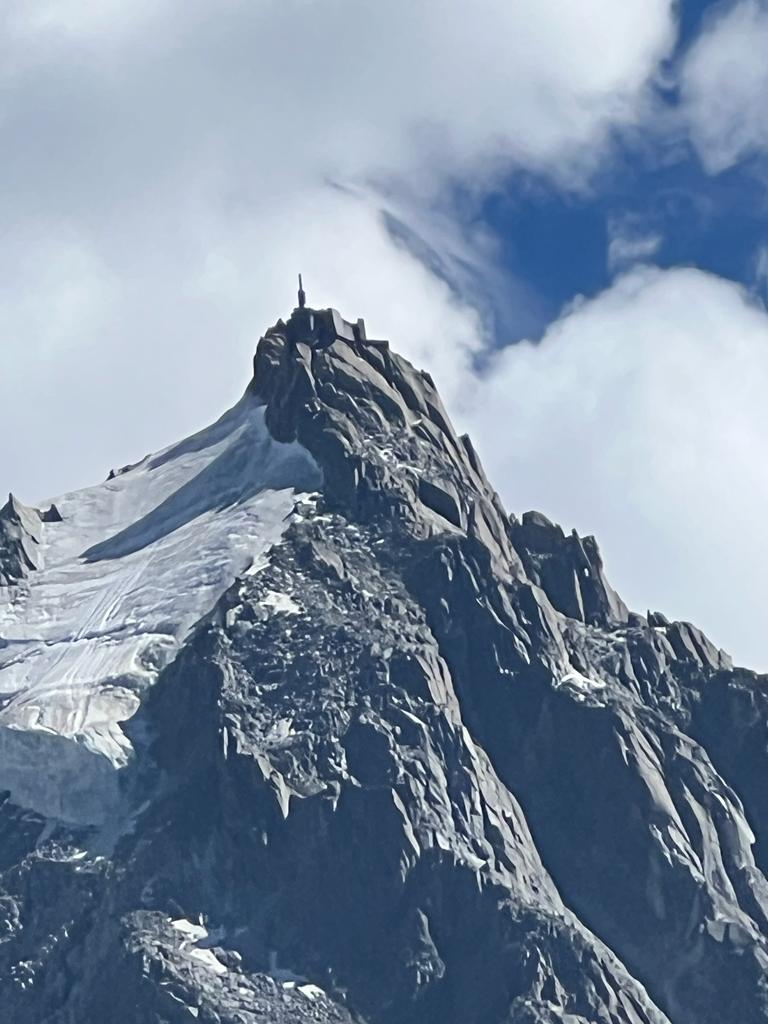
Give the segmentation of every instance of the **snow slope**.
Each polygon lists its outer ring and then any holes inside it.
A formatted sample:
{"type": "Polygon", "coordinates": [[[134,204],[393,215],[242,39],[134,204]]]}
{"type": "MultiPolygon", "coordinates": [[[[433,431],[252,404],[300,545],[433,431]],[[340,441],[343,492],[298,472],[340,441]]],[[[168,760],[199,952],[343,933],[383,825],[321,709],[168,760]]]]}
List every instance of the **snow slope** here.
{"type": "Polygon", "coordinates": [[[209,428],[125,470],[100,485],[54,499],[63,521],[42,523],[38,569],[18,586],[0,589],[0,789],[10,790],[14,801],[47,814],[76,820],[100,818],[117,790],[116,771],[130,759],[131,746],[120,725],[137,711],[142,693],[174,655],[193,625],[207,612],[238,575],[255,566],[285,530],[297,493],[317,489],[321,473],[304,447],[276,443],[266,430],[263,407],[248,393],[235,407],[209,428]]]}

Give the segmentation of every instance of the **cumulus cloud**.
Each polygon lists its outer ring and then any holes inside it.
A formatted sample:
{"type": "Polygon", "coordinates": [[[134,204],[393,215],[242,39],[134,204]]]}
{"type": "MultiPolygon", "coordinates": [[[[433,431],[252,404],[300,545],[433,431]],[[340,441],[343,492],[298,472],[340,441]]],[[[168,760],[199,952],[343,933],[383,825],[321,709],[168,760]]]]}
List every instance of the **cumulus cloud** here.
{"type": "Polygon", "coordinates": [[[434,366],[450,393],[474,352],[488,341],[471,285],[488,277],[489,247],[449,203],[453,183],[476,195],[513,166],[575,184],[609,147],[612,130],[638,121],[646,101],[648,82],[673,37],[672,0],[584,0],[574,5],[552,0],[477,0],[395,0],[387,5],[360,0],[171,0],[89,3],[84,0],[10,0],[0,10],[0,220],[2,224],[0,298],[5,365],[0,386],[0,435],[18,439],[2,461],[6,485],[30,499],[89,481],[117,462],[127,462],[215,415],[240,389],[259,330],[293,305],[295,272],[304,270],[313,302],[332,302],[368,318],[372,331],[396,337],[416,360],[434,366]],[[392,235],[393,213],[417,231],[418,239],[392,235]],[[422,262],[429,247],[439,258],[422,262]]]}
{"type": "Polygon", "coordinates": [[[692,140],[705,167],[712,173],[719,173],[746,157],[768,150],[768,115],[765,110],[768,93],[768,5],[762,0],[742,0],[732,6],[719,9],[692,46],[682,64],[680,78],[682,113],[688,124],[692,140]]]}
{"type": "Polygon", "coordinates": [[[518,511],[537,507],[564,524],[598,535],[611,577],[634,608],[643,611],[650,606],[705,627],[712,638],[745,663],[768,668],[764,629],[763,581],[768,572],[764,522],[768,498],[768,472],[763,454],[768,446],[768,314],[735,284],[693,269],[660,270],[644,266],[629,272],[603,293],[583,303],[551,325],[541,341],[511,346],[500,353],[480,383],[466,417],[508,506],[518,511]],[[497,440],[504,424],[504,444],[497,440]]]}
{"type": "Polygon", "coordinates": [[[44,67],[63,84],[100,78],[112,113],[140,111],[141,117],[128,126],[137,146],[149,140],[159,121],[174,139],[204,144],[213,132],[226,147],[217,158],[249,160],[268,145],[275,170],[357,176],[409,170],[431,179],[471,168],[474,174],[486,173],[508,158],[557,172],[557,163],[581,162],[592,155],[614,125],[635,121],[646,82],[674,39],[670,0],[586,0],[566,5],[557,0],[477,1],[470,8],[461,0],[394,0],[385,6],[365,0],[230,0],[222,5],[206,0],[92,4],[79,0],[45,0],[37,6],[14,0],[4,18],[14,66],[40,72],[44,67]],[[117,67],[104,67],[104,50],[117,63],[117,67]]]}

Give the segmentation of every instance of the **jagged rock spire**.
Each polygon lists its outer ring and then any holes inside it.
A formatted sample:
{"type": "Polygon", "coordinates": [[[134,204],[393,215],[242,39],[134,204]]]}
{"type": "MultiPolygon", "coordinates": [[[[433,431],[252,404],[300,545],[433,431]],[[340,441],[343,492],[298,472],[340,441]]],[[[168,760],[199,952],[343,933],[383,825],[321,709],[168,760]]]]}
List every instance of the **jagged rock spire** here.
{"type": "MultiPolygon", "coordinates": [[[[270,483],[288,501],[267,547],[218,599],[150,686],[142,661],[140,709],[126,725],[136,757],[120,769],[119,813],[106,832],[76,829],[61,812],[28,814],[0,794],[0,998],[13,1024],[212,1020],[230,1024],[443,1024],[482,1022],[617,1024],[768,1024],[768,772],[766,678],[736,669],[693,626],[629,612],[609,586],[595,540],[566,533],[537,512],[511,518],[501,505],[468,438],[454,432],[431,378],[332,310],[307,308],[300,279],[300,306],[261,339],[253,383],[239,408],[250,427],[230,466],[240,487],[247,466],[260,481],[268,453],[285,442],[313,475],[300,486],[281,458],[270,483]]],[[[0,732],[0,789],[7,789],[8,765],[27,764],[34,744],[62,741],[42,729],[40,700],[27,701],[30,729],[0,732]]],[[[22,586],[0,594],[0,660],[18,657],[3,611],[23,607],[39,576],[31,569],[22,586]]],[[[203,546],[230,524],[233,492],[227,487],[196,535],[203,546]]],[[[20,524],[43,528],[12,500],[0,516],[19,553],[20,524]]],[[[111,769],[75,782],[65,797],[82,805],[111,769]]],[[[47,759],[40,783],[55,793],[62,780],[47,759]]],[[[189,486],[162,502],[190,512],[189,486]]],[[[194,569],[199,547],[178,558],[185,580],[194,569]]],[[[132,561],[127,623],[137,618],[132,561]]],[[[156,586],[149,541],[140,561],[156,586]]],[[[88,587],[81,607],[104,615],[88,587]]],[[[147,541],[146,515],[129,527],[147,541]]],[[[70,639],[102,641],[102,628],[70,639]]],[[[193,477],[210,499],[208,472],[193,477]]],[[[79,596],[59,573],[67,598],[79,596]]],[[[111,575],[119,554],[100,566],[111,575]]]]}

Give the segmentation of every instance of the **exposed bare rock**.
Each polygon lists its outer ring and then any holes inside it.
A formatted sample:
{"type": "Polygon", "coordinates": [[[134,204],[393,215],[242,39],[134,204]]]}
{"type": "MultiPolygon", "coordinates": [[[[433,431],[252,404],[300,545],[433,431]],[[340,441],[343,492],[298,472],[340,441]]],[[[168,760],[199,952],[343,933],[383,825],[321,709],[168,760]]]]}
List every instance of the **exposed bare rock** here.
{"type": "MultiPolygon", "coordinates": [[[[318,490],[300,492],[258,560],[220,594],[143,691],[140,708],[123,725],[133,756],[114,770],[119,798],[105,821],[77,828],[6,800],[0,806],[0,994],[14,1024],[82,1024],[202,1021],[221,1024],[708,1024],[768,1022],[768,822],[765,678],[738,669],[693,626],[629,612],[609,584],[595,539],[567,533],[538,513],[508,516],[467,437],[456,436],[431,379],[334,312],[300,308],[259,342],[249,400],[258,402],[274,442],[295,442],[311,455],[318,490]]],[[[13,505],[5,529],[25,573],[34,572],[36,519],[13,505]]]]}
{"type": "Polygon", "coordinates": [[[40,560],[39,544],[44,521],[55,521],[58,517],[58,513],[54,505],[45,512],[26,506],[11,494],[7,503],[0,511],[0,586],[10,586],[17,583],[32,571],[38,568],[40,560]]]}

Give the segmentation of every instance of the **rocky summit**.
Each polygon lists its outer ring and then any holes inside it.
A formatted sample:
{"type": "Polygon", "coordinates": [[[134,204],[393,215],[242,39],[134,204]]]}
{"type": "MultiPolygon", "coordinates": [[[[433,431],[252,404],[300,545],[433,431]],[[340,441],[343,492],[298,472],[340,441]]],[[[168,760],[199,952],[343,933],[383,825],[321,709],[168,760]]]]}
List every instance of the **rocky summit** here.
{"type": "Polygon", "coordinates": [[[9,1024],[470,1024],[755,1024],[768,1022],[768,694],[766,678],[736,667],[693,625],[630,611],[610,586],[595,539],[566,532],[535,511],[518,518],[505,512],[468,437],[455,434],[431,378],[331,310],[313,310],[300,306],[260,339],[251,383],[239,405],[199,434],[37,510],[12,497],[0,514],[0,1019],[9,1024]]]}

